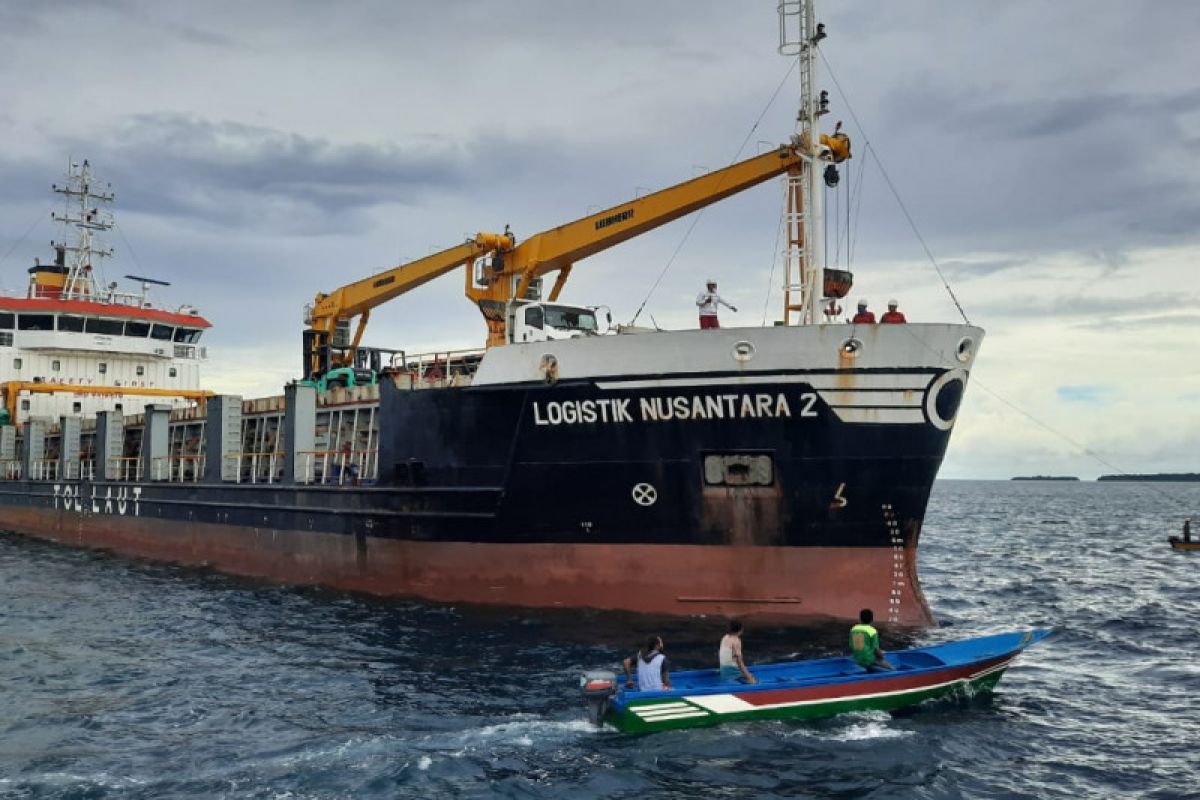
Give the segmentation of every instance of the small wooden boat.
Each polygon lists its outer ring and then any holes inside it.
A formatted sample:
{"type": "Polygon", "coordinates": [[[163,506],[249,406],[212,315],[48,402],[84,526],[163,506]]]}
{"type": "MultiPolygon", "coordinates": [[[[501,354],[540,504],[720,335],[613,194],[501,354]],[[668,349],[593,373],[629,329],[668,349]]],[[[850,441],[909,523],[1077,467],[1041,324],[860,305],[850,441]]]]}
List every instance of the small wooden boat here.
{"type": "Polygon", "coordinates": [[[1169,536],[1168,540],[1173,549],[1182,550],[1200,550],[1200,539],[1185,541],[1177,536],[1169,536]]]}
{"type": "Polygon", "coordinates": [[[672,691],[645,692],[619,689],[614,672],[587,672],[581,684],[593,723],[608,723],[625,732],[637,733],[713,725],[729,721],[768,719],[813,719],[853,711],[896,710],[937,698],[991,691],[1018,653],[1049,635],[1051,630],[1029,630],[969,639],[939,645],[886,653],[886,658],[896,669],[889,672],[869,672],[847,656],[749,667],[758,682],[752,685],[721,682],[715,669],[671,674],[672,691]]]}

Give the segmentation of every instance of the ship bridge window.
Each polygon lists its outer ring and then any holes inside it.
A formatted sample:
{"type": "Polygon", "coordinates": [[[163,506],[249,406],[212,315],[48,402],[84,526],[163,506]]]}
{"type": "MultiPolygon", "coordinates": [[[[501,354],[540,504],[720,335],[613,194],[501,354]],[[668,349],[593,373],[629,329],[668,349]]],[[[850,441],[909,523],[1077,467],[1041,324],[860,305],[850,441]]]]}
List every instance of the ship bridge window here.
{"type": "Polygon", "coordinates": [[[67,315],[59,315],[57,322],[57,328],[59,331],[84,332],[84,318],[82,317],[67,315]]]}
{"type": "Polygon", "coordinates": [[[168,325],[154,324],[151,330],[151,338],[156,340],[169,341],[171,340],[173,332],[173,327],[168,325]]]}
{"type": "Polygon", "coordinates": [[[150,324],[144,322],[126,321],[124,332],[125,336],[144,338],[148,336],[150,332],[150,324]]]}
{"type": "Polygon", "coordinates": [[[15,315],[12,313],[0,313],[0,329],[9,330],[13,329],[15,325],[15,315]]]}
{"type": "Polygon", "coordinates": [[[180,327],[175,330],[174,337],[174,342],[178,343],[195,344],[199,339],[201,331],[197,329],[189,329],[180,327]]]}
{"type": "Polygon", "coordinates": [[[532,306],[525,309],[525,324],[530,327],[541,330],[544,323],[544,317],[542,308],[538,306],[532,306]]]}
{"type": "Polygon", "coordinates": [[[86,332],[90,333],[106,335],[122,335],[124,328],[124,324],[121,320],[116,320],[97,318],[87,318],[85,325],[86,332]]]}
{"type": "Polygon", "coordinates": [[[18,330],[36,331],[41,330],[46,331],[50,331],[54,329],[54,320],[53,315],[47,314],[20,314],[18,318],[18,330]]]}
{"type": "Polygon", "coordinates": [[[0,331],[0,346],[12,346],[14,341],[12,331],[0,331]]]}
{"type": "Polygon", "coordinates": [[[546,324],[553,328],[563,330],[576,330],[588,332],[596,332],[598,328],[595,314],[589,309],[546,305],[545,310],[546,324]]]}

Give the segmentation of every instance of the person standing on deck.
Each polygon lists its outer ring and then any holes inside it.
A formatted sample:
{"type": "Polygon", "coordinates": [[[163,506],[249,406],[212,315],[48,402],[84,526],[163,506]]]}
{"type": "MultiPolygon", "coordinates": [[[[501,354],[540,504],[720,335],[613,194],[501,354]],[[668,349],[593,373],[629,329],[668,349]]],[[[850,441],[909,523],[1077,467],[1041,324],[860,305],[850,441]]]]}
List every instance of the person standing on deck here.
{"type": "Polygon", "coordinates": [[[879,321],[884,324],[891,324],[906,323],[906,318],[904,314],[897,310],[898,306],[898,302],[894,299],[888,301],[888,311],[884,313],[879,321]]]}
{"type": "Polygon", "coordinates": [[[877,320],[874,313],[868,310],[868,302],[865,298],[858,301],[858,311],[851,321],[852,324],[875,324],[877,320]]]}
{"type": "Polygon", "coordinates": [[[718,313],[718,305],[724,305],[732,311],[737,313],[737,308],[726,301],[717,293],[717,282],[711,279],[706,282],[706,291],[700,293],[697,297],[696,304],[699,309],[699,320],[701,329],[714,329],[719,328],[718,313]]]}
{"type": "Polygon", "coordinates": [[[1182,531],[1183,535],[1183,540],[1186,544],[1191,542],[1191,518],[1185,518],[1182,531]]]}
{"type": "Polygon", "coordinates": [[[873,613],[871,609],[861,609],[860,614],[860,623],[854,626],[850,632],[850,647],[854,661],[871,672],[890,671],[894,669],[884,658],[884,654],[879,645],[878,631],[873,627],[873,613]]]}
{"type": "Polygon", "coordinates": [[[637,679],[636,690],[641,691],[659,691],[672,689],[669,677],[668,661],[664,653],[664,646],[662,638],[655,635],[648,638],[643,648],[634,656],[624,659],[623,665],[626,677],[626,685],[630,690],[635,688],[632,672],[635,661],[637,668],[637,679]]]}
{"type": "Polygon", "coordinates": [[[721,640],[718,653],[720,677],[721,682],[725,683],[738,682],[753,684],[757,683],[756,678],[747,669],[744,662],[741,637],[744,625],[738,620],[730,620],[728,632],[721,640]]]}

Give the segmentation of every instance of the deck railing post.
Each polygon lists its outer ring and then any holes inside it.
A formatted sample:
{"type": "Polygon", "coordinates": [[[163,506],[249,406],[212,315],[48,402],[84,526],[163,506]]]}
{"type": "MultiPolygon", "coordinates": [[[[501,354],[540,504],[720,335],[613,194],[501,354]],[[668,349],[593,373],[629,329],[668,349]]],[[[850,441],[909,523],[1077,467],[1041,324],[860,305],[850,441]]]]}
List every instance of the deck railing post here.
{"type": "Polygon", "coordinates": [[[99,411],[96,416],[95,451],[95,463],[99,465],[98,481],[120,480],[121,462],[124,434],[123,415],[118,411],[99,411]]]}
{"type": "Polygon", "coordinates": [[[81,434],[81,419],[77,416],[64,416],[60,416],[60,449],[58,475],[65,480],[71,480],[75,478],[81,478],[80,468],[81,434]]]}
{"type": "Polygon", "coordinates": [[[156,464],[166,460],[168,456],[170,405],[146,404],[145,409],[143,435],[140,456],[140,474],[154,480],[159,480],[156,464]]]}
{"type": "Polygon", "coordinates": [[[37,465],[45,459],[45,438],[47,423],[43,418],[31,418],[26,421],[24,429],[24,446],[21,459],[22,463],[22,474],[33,480],[37,465]]]}
{"type": "Polygon", "coordinates": [[[8,472],[7,479],[13,479],[12,475],[15,471],[17,435],[16,428],[12,425],[0,426],[0,462],[4,463],[8,472]]]}
{"type": "Polygon", "coordinates": [[[292,383],[285,386],[284,445],[284,466],[283,483],[291,485],[304,482],[305,465],[301,453],[315,450],[316,404],[316,388],[292,383]]]}
{"type": "Polygon", "coordinates": [[[242,446],[242,415],[243,401],[240,396],[228,395],[220,395],[208,398],[204,450],[207,457],[204,461],[204,483],[216,483],[239,480],[240,456],[242,446]]]}

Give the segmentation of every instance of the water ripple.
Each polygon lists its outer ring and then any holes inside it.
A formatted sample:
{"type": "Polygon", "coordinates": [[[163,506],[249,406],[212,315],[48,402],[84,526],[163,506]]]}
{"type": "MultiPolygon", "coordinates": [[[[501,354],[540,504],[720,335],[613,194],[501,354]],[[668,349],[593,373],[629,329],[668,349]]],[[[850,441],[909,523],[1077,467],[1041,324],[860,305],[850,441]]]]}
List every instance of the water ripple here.
{"type": "MultiPolygon", "coordinates": [[[[925,591],[945,627],[919,632],[885,632],[885,646],[932,642],[1024,626],[1056,626],[1059,634],[1018,661],[993,695],[931,705],[902,715],[856,714],[810,723],[767,722],[633,738],[586,725],[575,694],[581,668],[615,664],[655,622],[616,615],[468,610],[261,585],[201,571],[140,563],[0,535],[0,796],[7,798],[236,798],[571,797],[1054,798],[1178,797],[1197,786],[1196,745],[1200,740],[1200,663],[1194,654],[1200,554],[1175,553],[1164,545],[1185,505],[1200,508],[1200,486],[940,482],[935,488],[920,555],[925,591]]],[[[837,653],[844,643],[844,625],[806,629],[749,631],[746,648],[753,659],[781,659],[837,653]]],[[[663,623],[676,663],[699,667],[712,658],[719,620],[663,623]]]]}

